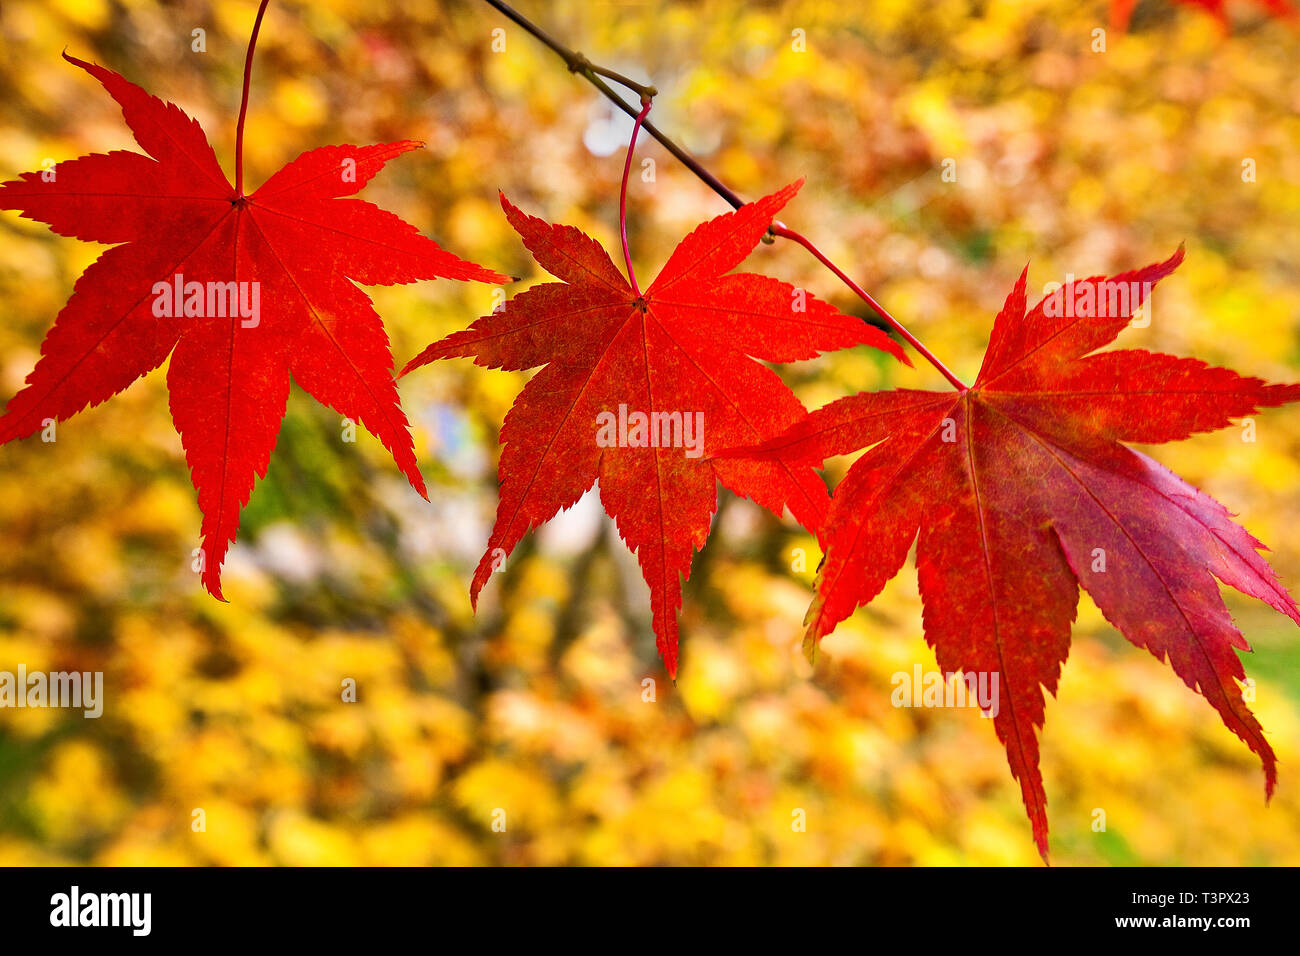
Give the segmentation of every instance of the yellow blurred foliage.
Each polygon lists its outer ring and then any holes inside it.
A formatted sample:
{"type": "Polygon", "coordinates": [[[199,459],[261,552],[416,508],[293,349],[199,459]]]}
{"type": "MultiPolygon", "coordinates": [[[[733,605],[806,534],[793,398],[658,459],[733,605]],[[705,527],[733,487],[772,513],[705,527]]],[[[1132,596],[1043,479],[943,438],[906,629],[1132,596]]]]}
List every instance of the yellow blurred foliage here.
{"type": "MultiPolygon", "coordinates": [[[[590,496],[527,539],[486,588],[476,617],[464,592],[495,512],[498,427],[526,376],[456,362],[427,368],[400,383],[433,501],[420,501],[373,439],[341,443],[337,417],[296,390],[268,476],[256,489],[226,571],[228,605],[205,596],[189,567],[200,520],[159,372],[59,427],[56,443],[31,439],[0,449],[0,669],[103,671],[105,715],[38,709],[0,711],[0,864],[213,865],[746,864],[1038,864],[1028,825],[999,743],[977,712],[893,708],[892,675],[932,666],[912,566],[826,641],[815,669],[800,654],[800,624],[820,555],[813,537],[724,493],[715,533],[694,567],[682,611],[683,664],[675,686],[657,662],[645,590],[634,562],[590,496]]],[[[1107,4],[1040,0],[1030,3],[619,2],[519,4],[592,59],[658,85],[655,120],[746,197],[809,177],[786,213],[968,380],[978,367],[992,318],[1026,261],[1033,286],[1155,262],[1186,240],[1188,263],[1157,292],[1151,326],[1127,331],[1119,344],[1187,354],[1274,380],[1295,379],[1300,301],[1300,89],[1293,32],[1271,21],[1227,37],[1195,10],[1151,1],[1134,31],[1090,49],[1107,4]]],[[[468,258],[524,278],[510,293],[544,279],[498,211],[497,188],[528,211],[616,242],[621,121],[552,55],[484,6],[325,0],[271,4],[255,63],[246,159],[253,182],[315,145],[420,139],[429,145],[394,162],[364,193],[468,258]]],[[[1070,658],[1041,739],[1056,864],[1300,864],[1300,669],[1294,632],[1264,607],[1228,598],[1256,653],[1247,659],[1257,710],[1282,763],[1280,789],[1268,809],[1254,758],[1167,667],[1126,643],[1084,598],[1070,658]]],[[[73,155],[131,146],[110,98],[59,58],[62,50],[106,64],[200,119],[229,171],[244,51],[256,4],[10,0],[1,7],[0,179],[73,155]],[[191,50],[194,29],[206,29],[206,53],[191,50]]],[[[1300,584],[1299,414],[1288,408],[1257,415],[1253,443],[1239,427],[1151,452],[1242,515],[1288,584],[1300,584]]],[[[101,252],[7,213],[0,221],[0,386],[16,392],[79,272],[101,252]]],[[[629,195],[631,248],[649,276],[683,233],[726,206],[654,143],[643,143],[657,173],[629,195]]],[[[497,290],[437,282],[372,291],[401,366],[427,343],[495,307],[497,290]]],[[[780,369],[810,407],[862,389],[940,386],[932,369],[892,367],[860,349],[780,369]]],[[[852,298],[800,250],[780,243],[758,249],[747,264],[863,314],[852,298]]]]}

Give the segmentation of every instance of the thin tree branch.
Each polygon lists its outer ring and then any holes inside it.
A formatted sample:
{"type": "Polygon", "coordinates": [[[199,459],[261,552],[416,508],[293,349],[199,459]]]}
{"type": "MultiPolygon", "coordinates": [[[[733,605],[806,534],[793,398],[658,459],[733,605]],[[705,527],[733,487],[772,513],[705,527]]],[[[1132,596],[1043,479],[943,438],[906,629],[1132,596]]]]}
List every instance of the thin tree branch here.
{"type": "MultiPolygon", "coordinates": [[[[641,127],[696,176],[736,209],[746,203],[685,150],[640,114],[640,108],[629,103],[605,82],[606,77],[637,93],[642,102],[656,94],[654,87],[642,85],[608,69],[594,65],[583,55],[571,49],[502,0],[484,0],[492,7],[529,33],[554,52],[564,61],[570,71],[583,77],[615,105],[633,118],[642,120],[641,127]]],[[[774,222],[768,234],[791,240],[802,246],[838,278],[874,312],[932,365],[957,389],[963,391],[969,388],[877,301],[803,235],[779,222],[774,222]]]]}

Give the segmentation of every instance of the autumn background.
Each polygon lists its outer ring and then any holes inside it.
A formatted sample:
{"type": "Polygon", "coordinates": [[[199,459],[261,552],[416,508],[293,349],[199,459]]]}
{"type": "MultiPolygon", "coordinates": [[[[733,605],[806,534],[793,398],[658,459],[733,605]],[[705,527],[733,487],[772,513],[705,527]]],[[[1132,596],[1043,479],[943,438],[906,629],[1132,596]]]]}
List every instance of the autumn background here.
{"type": "MultiPolygon", "coordinates": [[[[339,419],[296,388],[267,478],[257,486],[224,576],[229,605],[209,598],[189,567],[200,520],[159,370],[109,402],[59,426],[54,444],[32,438],[0,449],[0,669],[104,671],[104,717],[57,710],[0,711],[0,864],[1037,864],[1028,822],[993,729],[973,711],[892,708],[892,674],[932,667],[911,563],[873,605],[839,627],[814,670],[797,649],[819,552],[809,536],[724,493],[714,533],[685,590],[681,679],[670,683],[655,653],[645,586],[593,495],[525,541],[472,616],[466,589],[495,512],[497,427],[525,378],[459,361],[423,368],[400,385],[433,501],[421,501],[370,435],[348,444],[339,419]],[[357,703],[339,699],[347,678],[358,683],[357,703]]],[[[996,312],[1026,261],[1032,285],[1144,265],[1188,242],[1188,262],[1156,292],[1151,326],[1126,332],[1118,344],[1190,355],[1279,382],[1300,379],[1300,76],[1294,68],[1300,33],[1249,3],[1231,5],[1231,33],[1193,6],[1139,1],[1128,34],[1108,28],[1105,2],[533,2],[518,6],[593,60],[658,86],[653,118],[742,195],[755,198],[803,175],[809,184],[784,213],[970,381],[996,312]]],[[[418,138],[429,147],[395,161],[363,192],[460,254],[533,282],[545,280],[499,212],[497,188],[535,215],[580,226],[616,250],[618,182],[629,124],[540,45],[483,3],[273,2],[258,42],[246,150],[252,184],[311,146],[418,138]]],[[[1166,666],[1121,639],[1083,595],[1071,654],[1041,741],[1056,864],[1300,864],[1300,638],[1282,617],[1231,592],[1226,600],[1256,652],[1246,657],[1258,714],[1281,761],[1279,793],[1266,809],[1258,761],[1166,666]]],[[[60,51],[105,64],[199,118],[229,172],[252,4],[110,0],[6,0],[0,8],[0,180],[86,152],[135,147],[113,101],[60,51]]],[[[1259,414],[1253,443],[1237,427],[1151,452],[1241,515],[1292,590],[1300,587],[1300,408],[1259,414]]],[[[78,274],[103,251],[6,213],[0,221],[0,393],[17,392],[78,274]]],[[[686,230],[728,208],[655,143],[642,144],[654,182],[632,178],[629,233],[638,271],[649,277],[686,230]]],[[[399,363],[497,304],[498,289],[441,281],[372,291],[399,363]]],[[[861,348],[779,370],[810,408],[862,389],[944,386],[929,367],[907,370],[861,348]]],[[[809,289],[851,312],[860,305],[800,248],[761,245],[747,265],[809,289]]]]}

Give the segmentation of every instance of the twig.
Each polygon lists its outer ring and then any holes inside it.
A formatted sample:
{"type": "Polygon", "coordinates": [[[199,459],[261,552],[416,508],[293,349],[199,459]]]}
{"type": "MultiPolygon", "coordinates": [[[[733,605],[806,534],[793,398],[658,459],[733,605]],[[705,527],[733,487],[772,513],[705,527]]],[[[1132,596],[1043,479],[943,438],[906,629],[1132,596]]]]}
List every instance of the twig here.
{"type": "MultiPolygon", "coordinates": [[[[655,88],[637,83],[611,70],[594,65],[584,56],[568,47],[502,0],[484,0],[488,4],[536,38],[560,57],[572,72],[582,76],[615,105],[641,123],[642,128],[697,177],[734,208],[740,208],[745,202],[685,150],[651,123],[645,120],[641,110],[626,101],[605,82],[605,77],[637,93],[643,104],[656,93],[655,88]]],[[[802,246],[838,278],[949,381],[958,390],[965,391],[968,387],[878,302],[803,235],[779,222],[773,222],[768,234],[791,240],[802,246]]]]}

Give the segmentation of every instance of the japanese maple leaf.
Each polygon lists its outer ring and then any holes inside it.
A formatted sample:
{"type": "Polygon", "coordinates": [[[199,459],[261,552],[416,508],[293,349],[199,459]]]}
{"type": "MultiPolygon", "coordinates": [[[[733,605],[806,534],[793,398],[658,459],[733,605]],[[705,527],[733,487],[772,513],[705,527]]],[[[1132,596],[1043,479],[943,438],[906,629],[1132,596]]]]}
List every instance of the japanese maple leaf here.
{"type": "Polygon", "coordinates": [[[387,335],[368,297],[354,283],[385,285],[441,277],[499,283],[506,277],[455,257],[390,212],[350,197],[391,159],[422,144],[410,141],[368,146],[329,146],[305,152],[247,197],[231,187],[197,121],[112,71],[64,55],[97,79],[120,106],[127,125],[147,155],[128,151],[91,154],[0,185],[0,207],[46,223],[58,234],[114,245],[84,272],[42,345],[42,357],[0,418],[0,444],[31,435],[48,419],[61,421],[119,392],[172,355],[167,374],[171,410],[202,509],[202,582],[221,599],[220,569],[257,476],[264,476],[286,407],[291,377],[318,400],[376,434],[418,493],[427,497],[394,381],[387,335]]]}
{"type": "Polygon", "coordinates": [[[626,544],[636,554],[652,598],[652,620],[659,652],[670,675],[676,675],[681,581],[688,576],[693,552],[704,545],[716,505],[716,482],[780,515],[786,507],[805,528],[818,528],[829,500],[824,483],[811,465],[792,465],[778,456],[767,462],[708,462],[708,449],[768,439],[804,415],[803,406],[777,375],[754,359],[779,362],[813,358],[823,351],[866,343],[904,359],[901,350],[885,333],[773,278],[747,273],[726,274],[755,247],[775,216],[803,181],[702,224],[679,244],[653,283],[639,297],[599,244],[572,226],[552,225],[523,213],[501,196],[507,218],[538,262],[563,282],[542,284],[514,297],[499,311],[431,345],[407,365],[402,374],[440,358],[471,357],[481,366],[517,371],[545,365],[520,392],[501,429],[500,496],[496,522],[470,588],[473,603],[493,571],[527,532],[576,502],[599,478],[600,499],[626,544]]]}
{"type": "Polygon", "coordinates": [[[860,394],[820,408],[750,455],[814,461],[868,447],[835,490],[824,529],[825,552],[807,619],[806,650],[877,593],[900,570],[914,538],[925,634],[944,674],[989,675],[983,686],[1000,688],[993,723],[1023,795],[1039,850],[1047,857],[1047,825],[1037,735],[1044,719],[1044,688],[1055,693],[1081,585],[1111,623],[1136,645],[1147,649],[1205,697],[1262,762],[1269,796],[1275,785],[1275,756],[1237,686],[1245,672],[1234,650],[1250,648],[1231,621],[1214,578],[1263,601],[1300,623],[1300,612],[1258,550],[1264,547],[1213,500],[1125,442],[1159,443],[1226,426],[1232,419],[1300,398],[1300,385],[1275,386],[1194,360],[1139,350],[1094,351],[1117,337],[1152,286],[1182,262],[1182,248],[1168,261],[1133,272],[1072,283],[1026,312],[1025,273],[998,314],[975,386],[959,392],[893,391],[860,394]]]}

